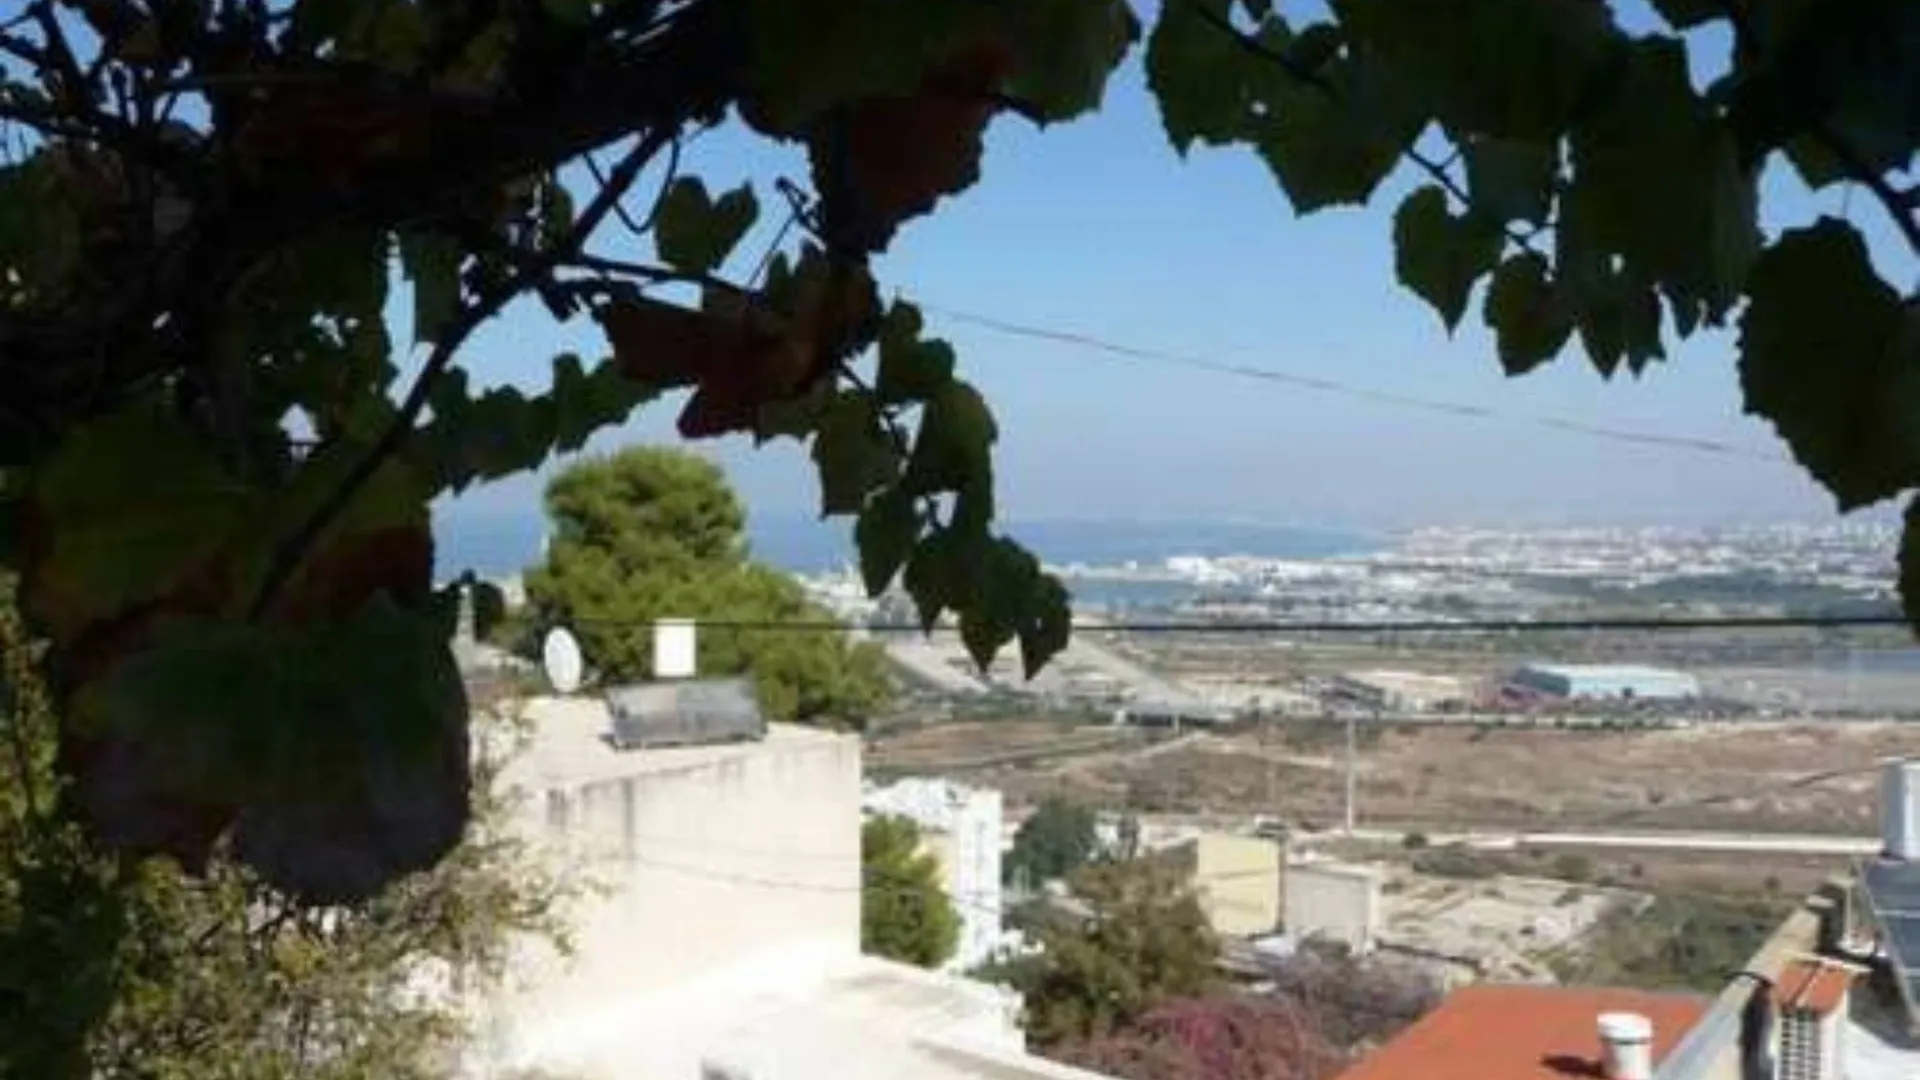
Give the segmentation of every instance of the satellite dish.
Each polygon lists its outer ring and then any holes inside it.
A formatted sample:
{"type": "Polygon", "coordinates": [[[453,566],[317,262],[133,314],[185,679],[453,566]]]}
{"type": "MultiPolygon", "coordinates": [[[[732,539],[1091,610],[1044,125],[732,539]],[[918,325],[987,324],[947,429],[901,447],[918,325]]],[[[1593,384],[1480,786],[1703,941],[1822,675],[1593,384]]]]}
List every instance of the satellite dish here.
{"type": "Polygon", "coordinates": [[[545,635],[542,648],[543,670],[552,689],[562,695],[574,694],[580,687],[583,674],[583,660],[579,645],[573,634],[564,627],[555,627],[545,635]]]}

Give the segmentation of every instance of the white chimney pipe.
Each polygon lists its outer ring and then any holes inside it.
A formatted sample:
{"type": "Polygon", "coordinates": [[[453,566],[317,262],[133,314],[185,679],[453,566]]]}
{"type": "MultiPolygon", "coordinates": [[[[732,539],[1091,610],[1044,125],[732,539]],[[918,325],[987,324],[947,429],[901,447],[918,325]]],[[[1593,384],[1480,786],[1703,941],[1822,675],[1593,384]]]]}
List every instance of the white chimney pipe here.
{"type": "Polygon", "coordinates": [[[1881,793],[1881,821],[1884,855],[1888,858],[1903,861],[1920,860],[1920,761],[1891,760],[1884,765],[1881,793]]]}
{"type": "Polygon", "coordinates": [[[1622,1012],[1602,1013],[1598,1018],[1599,1037],[1602,1045],[1604,1075],[1610,1080],[1652,1080],[1652,1046],[1653,1028],[1650,1019],[1640,1014],[1622,1012]]]}
{"type": "Polygon", "coordinates": [[[654,624],[653,676],[658,680],[690,679],[697,675],[697,646],[696,625],[692,619],[658,619],[654,624]]]}

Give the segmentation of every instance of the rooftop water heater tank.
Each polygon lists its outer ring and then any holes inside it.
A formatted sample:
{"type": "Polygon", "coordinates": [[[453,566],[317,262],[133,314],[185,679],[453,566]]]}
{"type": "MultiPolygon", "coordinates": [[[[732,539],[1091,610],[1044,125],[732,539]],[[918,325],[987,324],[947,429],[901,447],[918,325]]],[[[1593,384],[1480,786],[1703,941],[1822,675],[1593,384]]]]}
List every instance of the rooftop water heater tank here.
{"type": "Polygon", "coordinates": [[[1888,761],[1884,767],[1881,794],[1881,822],[1883,838],[1883,854],[1888,858],[1903,861],[1920,861],[1920,806],[1915,803],[1920,797],[1920,762],[1904,760],[1888,761]]]}

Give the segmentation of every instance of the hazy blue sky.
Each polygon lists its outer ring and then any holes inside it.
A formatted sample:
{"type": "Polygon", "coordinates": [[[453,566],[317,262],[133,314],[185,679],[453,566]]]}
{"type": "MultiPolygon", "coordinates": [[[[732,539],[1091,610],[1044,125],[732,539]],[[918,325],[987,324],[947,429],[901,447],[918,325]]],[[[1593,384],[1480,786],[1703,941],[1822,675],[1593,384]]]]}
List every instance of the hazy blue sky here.
{"type": "MultiPolygon", "coordinates": [[[[1167,145],[1135,54],[1111,85],[1108,107],[1090,118],[1044,131],[1004,118],[990,132],[982,183],[905,228],[877,270],[884,288],[942,307],[1410,395],[1485,406],[1517,418],[1465,419],[1216,374],[1133,364],[1067,345],[1015,338],[930,314],[930,329],[955,343],[963,374],[985,390],[1004,432],[997,457],[1003,515],[1018,518],[1230,518],[1390,527],[1414,524],[1737,520],[1832,517],[1831,503],[1793,466],[1617,443],[1546,429],[1523,418],[1535,416],[1729,441],[1768,454],[1785,452],[1764,423],[1741,416],[1729,334],[1697,336],[1642,379],[1601,380],[1574,347],[1555,366],[1518,380],[1502,376],[1475,306],[1452,341],[1426,306],[1393,281],[1389,214],[1413,178],[1397,175],[1370,206],[1297,219],[1262,163],[1249,150],[1200,150],[1183,163],[1167,145]]],[[[555,351],[605,352],[591,322],[556,327],[542,310],[527,304],[481,333],[470,351],[476,380],[540,384],[555,351]]],[[[757,179],[767,212],[731,268],[743,272],[757,260],[779,215],[773,177],[806,178],[803,159],[743,133],[723,129],[698,140],[685,160],[715,185],[757,179]]],[[[788,441],[756,451],[744,439],[708,444],[756,512],[807,513],[818,491],[803,450],[788,441]]],[[[1776,176],[1768,185],[1771,224],[1844,211],[1871,234],[1884,270],[1911,286],[1916,265],[1895,249],[1876,203],[1835,193],[1810,200],[1776,176]]],[[[539,480],[525,477],[466,495],[448,517],[534,511],[539,480]]],[[[678,398],[648,406],[633,424],[594,445],[671,440],[678,398]]]]}

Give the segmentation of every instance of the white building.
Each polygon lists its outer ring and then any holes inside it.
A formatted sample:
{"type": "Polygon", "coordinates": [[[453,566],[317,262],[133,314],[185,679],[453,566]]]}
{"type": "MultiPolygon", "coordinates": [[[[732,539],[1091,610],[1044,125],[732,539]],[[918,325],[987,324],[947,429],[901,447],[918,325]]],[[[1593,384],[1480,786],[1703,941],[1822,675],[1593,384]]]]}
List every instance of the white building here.
{"type": "Polygon", "coordinates": [[[921,829],[923,846],[941,866],[943,884],[961,920],[960,938],[955,954],[945,966],[947,970],[969,970],[990,959],[1003,944],[1001,846],[1004,807],[1000,791],[968,787],[939,778],[911,778],[868,791],[863,804],[869,813],[905,817],[921,829]]]}
{"type": "Polygon", "coordinates": [[[523,943],[508,980],[477,1007],[486,1036],[470,1056],[469,1075],[495,1079],[535,1070],[575,1080],[882,1080],[992,1077],[1091,1080],[1094,1075],[1030,1057],[1016,1023],[1019,1000],[1003,989],[860,955],[860,745],[855,737],[774,724],[763,741],[619,752],[607,740],[611,716],[599,700],[546,698],[525,703],[535,738],[505,772],[517,828],[546,860],[585,889],[562,912],[571,929],[572,955],[562,955],[540,941],[523,943]]]}

